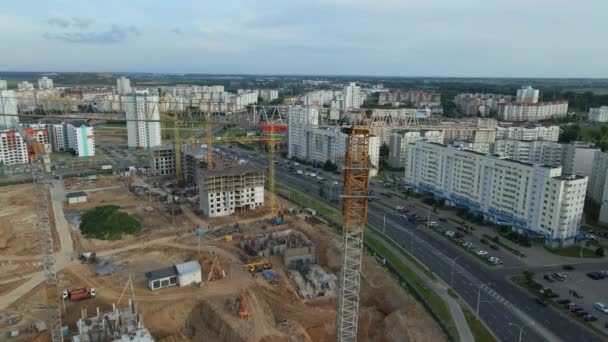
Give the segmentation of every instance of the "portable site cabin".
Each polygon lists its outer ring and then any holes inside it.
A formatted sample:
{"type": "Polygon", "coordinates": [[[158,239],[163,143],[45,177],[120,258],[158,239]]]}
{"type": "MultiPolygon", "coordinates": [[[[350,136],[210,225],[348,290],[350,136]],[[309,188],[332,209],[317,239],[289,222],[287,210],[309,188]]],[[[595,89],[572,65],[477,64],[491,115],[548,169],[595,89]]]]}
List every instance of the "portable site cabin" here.
{"type": "Polygon", "coordinates": [[[66,196],[68,204],[82,203],[87,202],[87,195],[84,191],[80,191],[76,192],[68,193],[66,196]]]}
{"type": "Polygon", "coordinates": [[[201,283],[202,279],[201,271],[201,267],[197,260],[184,263],[175,265],[178,275],[178,282],[179,286],[186,286],[192,284],[196,284],[201,283]]]}
{"type": "Polygon", "coordinates": [[[148,281],[148,286],[151,290],[155,290],[171,286],[174,286],[178,284],[178,274],[175,266],[171,266],[162,269],[151,271],[146,273],[146,277],[148,281]]]}

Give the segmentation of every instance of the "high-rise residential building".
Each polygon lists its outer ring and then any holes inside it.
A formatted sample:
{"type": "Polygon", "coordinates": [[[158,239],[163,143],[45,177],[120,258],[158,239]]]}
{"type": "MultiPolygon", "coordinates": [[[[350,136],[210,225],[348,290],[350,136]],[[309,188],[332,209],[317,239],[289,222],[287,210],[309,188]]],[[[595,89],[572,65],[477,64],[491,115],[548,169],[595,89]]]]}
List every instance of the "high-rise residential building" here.
{"type": "Polygon", "coordinates": [[[147,92],[139,92],[121,97],[126,114],[128,141],[128,147],[148,148],[162,145],[161,136],[161,128],[159,108],[159,100],[158,96],[148,94],[147,92]]]}
{"type": "Polygon", "coordinates": [[[594,159],[597,151],[601,150],[593,146],[593,144],[578,142],[568,144],[564,144],[562,156],[562,168],[565,173],[573,174],[577,174],[589,177],[592,173],[594,163],[594,159]]]}
{"type": "Polygon", "coordinates": [[[537,103],[539,99],[539,91],[538,89],[534,89],[530,86],[525,86],[527,87],[521,87],[523,88],[517,90],[516,102],[521,103],[537,103]]]}
{"type": "Polygon", "coordinates": [[[278,99],[278,90],[274,89],[261,89],[259,92],[259,96],[266,102],[270,102],[276,99],[278,99]]]}
{"type": "Polygon", "coordinates": [[[608,152],[596,151],[593,160],[593,166],[591,174],[589,178],[588,196],[600,206],[600,212],[598,221],[603,224],[608,224],[608,152]]]}
{"type": "Polygon", "coordinates": [[[0,130],[0,165],[24,164],[29,162],[28,151],[25,140],[23,140],[20,134],[13,130],[3,129],[5,130],[0,130]]]}
{"type": "Polygon", "coordinates": [[[94,128],[90,126],[84,125],[79,126],[73,126],[72,130],[74,145],[73,149],[76,156],[79,157],[89,157],[95,155],[95,149],[94,128]]]}
{"type": "Polygon", "coordinates": [[[0,80],[0,91],[3,90],[7,90],[8,88],[7,81],[5,80],[0,80]]]}
{"type": "Polygon", "coordinates": [[[552,141],[557,142],[559,137],[560,130],[559,126],[555,125],[546,126],[544,125],[528,125],[524,126],[518,125],[507,125],[507,123],[500,123],[496,130],[496,140],[524,140],[528,141],[539,140],[552,141]]]}
{"type": "Polygon", "coordinates": [[[205,216],[212,217],[216,217],[229,215],[239,211],[244,211],[256,209],[264,204],[264,173],[260,170],[255,169],[249,166],[239,166],[226,169],[208,170],[204,171],[199,178],[198,185],[200,196],[200,209],[205,216]]]}
{"type": "Polygon", "coordinates": [[[117,94],[122,95],[126,95],[131,93],[132,92],[130,80],[124,76],[117,79],[117,94]]]}
{"type": "Polygon", "coordinates": [[[565,144],[549,141],[536,140],[532,141],[512,140],[496,140],[492,153],[502,158],[506,158],[534,164],[541,164],[557,166],[561,166],[564,149],[565,144]]]}
{"type": "Polygon", "coordinates": [[[357,86],[355,82],[350,82],[349,85],[345,86],[343,92],[343,109],[354,109],[359,108],[363,103],[363,96],[361,90],[359,86],[357,86]]]}
{"type": "Polygon", "coordinates": [[[309,138],[307,129],[310,127],[316,127],[319,123],[319,110],[313,107],[295,106],[290,106],[288,110],[288,157],[291,158],[295,157],[300,158],[305,155],[303,149],[308,143],[309,138]]]}
{"type": "Polygon", "coordinates": [[[14,90],[0,90],[0,128],[8,128],[12,127],[12,120],[19,121],[17,105],[17,101],[14,90]]]}
{"type": "Polygon", "coordinates": [[[486,117],[498,110],[498,104],[511,102],[512,96],[508,95],[487,93],[462,93],[455,96],[454,101],[455,105],[459,112],[467,116],[477,116],[486,117]]]}
{"type": "Polygon", "coordinates": [[[388,165],[393,168],[403,168],[405,164],[406,156],[409,144],[419,140],[425,140],[431,142],[444,143],[444,134],[440,131],[403,131],[401,132],[394,132],[390,134],[389,143],[389,150],[388,165]]]}
{"type": "Polygon", "coordinates": [[[389,92],[385,91],[379,93],[378,105],[382,106],[383,105],[389,104],[393,106],[400,106],[409,103],[415,107],[424,107],[441,106],[441,94],[437,92],[418,90],[408,90],[406,91],[398,90],[389,92]]]}
{"type": "Polygon", "coordinates": [[[38,80],[38,85],[39,89],[53,89],[53,80],[48,78],[45,76],[39,79],[38,80]]]}
{"type": "Polygon", "coordinates": [[[498,118],[503,121],[520,122],[529,122],[566,117],[568,112],[568,101],[553,101],[551,102],[525,103],[504,103],[498,104],[498,118]]]}
{"type": "Polygon", "coordinates": [[[507,226],[516,231],[535,237],[543,237],[547,245],[568,245],[574,243],[581,223],[588,177],[563,174],[561,167],[531,164],[449,147],[441,144],[418,141],[409,145],[405,167],[405,182],[419,191],[444,200],[449,204],[465,208],[497,224],[507,226]]]}
{"type": "Polygon", "coordinates": [[[18,90],[22,91],[29,90],[34,90],[34,86],[32,83],[25,81],[21,81],[23,82],[18,83],[17,88],[18,86],[18,90]]]}
{"type": "Polygon", "coordinates": [[[602,107],[594,108],[590,108],[588,118],[589,121],[603,123],[608,122],[608,106],[600,106],[602,107]]]}

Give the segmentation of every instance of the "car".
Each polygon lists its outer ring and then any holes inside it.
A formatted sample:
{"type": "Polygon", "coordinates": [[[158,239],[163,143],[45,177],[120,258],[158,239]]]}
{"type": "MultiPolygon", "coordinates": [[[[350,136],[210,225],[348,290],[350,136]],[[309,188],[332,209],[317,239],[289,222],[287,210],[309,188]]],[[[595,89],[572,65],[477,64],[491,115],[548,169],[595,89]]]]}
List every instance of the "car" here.
{"type": "Polygon", "coordinates": [[[397,206],[394,208],[398,211],[399,211],[406,209],[402,206],[397,206]]]}
{"type": "Polygon", "coordinates": [[[441,222],[447,222],[447,219],[445,218],[439,218],[437,219],[441,222]]]}
{"type": "Polygon", "coordinates": [[[483,250],[479,250],[478,252],[477,250],[477,254],[480,256],[484,256],[488,254],[488,252],[483,250]]]}
{"type": "Polygon", "coordinates": [[[554,281],[549,274],[545,274],[543,277],[546,281],[550,282],[554,282],[554,281]]]}
{"type": "Polygon", "coordinates": [[[438,223],[433,221],[432,221],[428,223],[430,224],[428,225],[435,227],[439,224],[438,223]]]}
{"type": "Polygon", "coordinates": [[[495,265],[503,264],[502,263],[502,262],[499,258],[495,257],[490,257],[489,256],[488,261],[495,265]]]}
{"type": "Polygon", "coordinates": [[[551,276],[555,279],[559,281],[563,281],[567,278],[565,276],[559,273],[552,273],[551,276]]]}
{"type": "Polygon", "coordinates": [[[604,278],[608,277],[608,271],[606,270],[602,270],[604,271],[599,271],[599,272],[603,277],[604,275],[604,278]]]}
{"type": "Polygon", "coordinates": [[[540,298],[536,297],[535,300],[539,305],[546,306],[548,305],[547,302],[540,298]]]}
{"type": "Polygon", "coordinates": [[[331,184],[335,185],[339,185],[338,181],[335,181],[331,184]]]}
{"type": "Polygon", "coordinates": [[[487,240],[482,238],[481,240],[480,238],[480,242],[484,244],[488,244],[488,241],[487,240]]]}
{"type": "Polygon", "coordinates": [[[575,267],[571,265],[563,265],[562,268],[564,270],[568,270],[568,271],[576,269],[575,268],[575,267]]]}
{"type": "Polygon", "coordinates": [[[561,300],[557,300],[556,302],[561,305],[567,305],[571,303],[572,302],[568,299],[559,299],[561,300]]]}
{"type": "Polygon", "coordinates": [[[474,243],[470,243],[468,246],[469,249],[474,249],[478,247],[474,244],[474,243]]]}
{"type": "Polygon", "coordinates": [[[455,232],[451,231],[447,231],[444,233],[446,236],[453,237],[455,236],[455,232]]]}
{"type": "Polygon", "coordinates": [[[599,319],[596,316],[589,314],[588,315],[583,317],[584,320],[590,322],[596,321],[599,319]]]}
{"type": "Polygon", "coordinates": [[[579,311],[583,310],[580,306],[576,305],[574,305],[570,307],[569,310],[571,313],[575,313],[579,311]]]}
{"type": "Polygon", "coordinates": [[[608,306],[605,305],[605,304],[598,302],[594,304],[594,308],[595,308],[599,311],[605,314],[608,314],[608,306]]]}
{"type": "Polygon", "coordinates": [[[467,247],[472,243],[468,241],[464,241],[462,244],[462,246],[467,247]]]}
{"type": "Polygon", "coordinates": [[[310,176],[314,178],[317,176],[316,173],[311,173],[310,176]]]}
{"type": "Polygon", "coordinates": [[[492,244],[491,246],[490,244],[490,248],[494,249],[495,250],[499,250],[499,247],[496,245],[492,244]]]}
{"type": "Polygon", "coordinates": [[[579,294],[579,293],[574,290],[569,290],[569,293],[575,297],[581,299],[579,298],[583,298],[583,296],[579,294]]]}
{"type": "Polygon", "coordinates": [[[605,278],[599,273],[597,272],[590,272],[586,274],[588,277],[594,280],[597,280],[605,278]]]}

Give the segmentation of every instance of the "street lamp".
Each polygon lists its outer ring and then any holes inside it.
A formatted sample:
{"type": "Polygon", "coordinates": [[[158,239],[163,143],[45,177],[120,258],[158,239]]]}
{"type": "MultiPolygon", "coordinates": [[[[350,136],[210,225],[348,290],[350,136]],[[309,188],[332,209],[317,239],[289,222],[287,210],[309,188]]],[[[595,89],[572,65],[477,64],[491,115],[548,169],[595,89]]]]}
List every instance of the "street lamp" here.
{"type": "Polygon", "coordinates": [[[519,337],[518,341],[521,342],[522,340],[523,329],[528,326],[535,324],[533,321],[526,324],[522,325],[521,326],[510,322],[508,324],[511,326],[513,326],[519,329],[519,337]]]}
{"type": "MultiPolygon", "coordinates": [[[[494,283],[480,283],[478,286],[478,293],[476,309],[476,315],[478,319],[479,315],[480,303],[482,302],[480,299],[482,286],[489,285],[491,284],[494,285],[494,283]]],[[[490,301],[484,301],[487,302],[492,302],[490,301]]]]}
{"type": "Polygon", "coordinates": [[[454,267],[457,259],[458,259],[464,256],[463,255],[459,256],[458,256],[453,259],[452,259],[451,276],[451,285],[452,289],[454,287],[453,282],[454,284],[454,267]]]}
{"type": "Polygon", "coordinates": [[[386,235],[385,233],[386,221],[386,212],[383,212],[383,234],[386,235]]]}

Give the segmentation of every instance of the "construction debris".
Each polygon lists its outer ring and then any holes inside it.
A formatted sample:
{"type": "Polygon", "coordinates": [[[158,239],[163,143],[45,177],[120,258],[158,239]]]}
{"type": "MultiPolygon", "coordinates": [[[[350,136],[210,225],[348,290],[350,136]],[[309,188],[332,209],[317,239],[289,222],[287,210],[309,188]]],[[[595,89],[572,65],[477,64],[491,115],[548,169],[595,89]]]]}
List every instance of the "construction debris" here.
{"type": "Polygon", "coordinates": [[[72,337],[72,342],[101,342],[110,341],[117,342],[122,341],[145,342],[150,342],[155,341],[148,330],[144,327],[142,315],[138,311],[138,304],[130,299],[127,308],[118,309],[113,305],[113,311],[102,314],[98,307],[96,316],[87,318],[85,308],[81,312],[81,318],[77,322],[78,335],[72,337]]]}
{"type": "Polygon", "coordinates": [[[96,263],[92,266],[92,270],[94,271],[96,275],[101,276],[108,275],[123,269],[127,266],[123,264],[117,264],[113,262],[109,259],[98,259],[96,263]]]}
{"type": "Polygon", "coordinates": [[[326,272],[320,265],[307,265],[295,270],[288,270],[288,274],[297,286],[299,295],[305,299],[313,299],[319,297],[335,297],[337,286],[336,287],[337,278],[335,275],[326,273],[326,272]]]}

